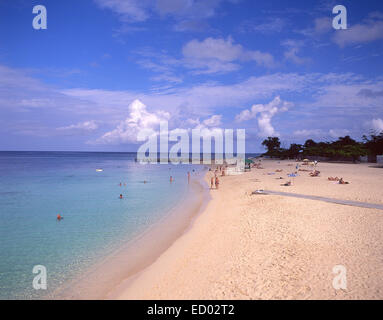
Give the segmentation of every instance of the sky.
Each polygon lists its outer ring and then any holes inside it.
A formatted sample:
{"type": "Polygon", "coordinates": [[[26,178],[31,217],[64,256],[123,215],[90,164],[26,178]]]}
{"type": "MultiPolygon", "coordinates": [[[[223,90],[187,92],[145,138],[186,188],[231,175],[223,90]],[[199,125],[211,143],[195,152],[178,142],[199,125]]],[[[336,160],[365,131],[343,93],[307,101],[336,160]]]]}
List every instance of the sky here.
{"type": "Polygon", "coordinates": [[[309,138],[319,141],[331,141],[347,134],[358,140],[372,130],[383,132],[383,2],[371,0],[312,1],[308,0],[107,0],[0,0],[0,150],[93,151],[138,151],[137,133],[142,129],[156,129],[161,121],[168,121],[170,129],[246,129],[246,152],[263,152],[262,141],[269,136],[278,136],[286,148],[291,143],[302,143],[309,138]],[[347,30],[333,29],[333,7],[339,3],[347,8],[347,30]],[[34,30],[32,22],[37,15],[31,12],[35,5],[44,5],[47,11],[47,29],[34,30]]]}

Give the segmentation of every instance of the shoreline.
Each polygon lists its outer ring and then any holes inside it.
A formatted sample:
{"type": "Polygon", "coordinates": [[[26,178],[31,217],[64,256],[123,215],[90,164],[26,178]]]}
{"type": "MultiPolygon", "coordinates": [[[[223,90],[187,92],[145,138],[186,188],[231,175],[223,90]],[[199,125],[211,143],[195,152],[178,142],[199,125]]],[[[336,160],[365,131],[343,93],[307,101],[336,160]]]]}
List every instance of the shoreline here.
{"type": "Polygon", "coordinates": [[[261,189],[292,192],[299,194],[326,196],[343,200],[361,201],[378,204],[383,202],[383,181],[378,176],[383,173],[382,168],[373,168],[363,164],[344,164],[320,163],[316,169],[321,171],[321,177],[310,177],[307,172],[301,172],[290,187],[280,186],[289,179],[286,174],[295,170],[295,161],[285,161],[263,160],[264,170],[255,169],[242,175],[221,177],[220,190],[210,190],[211,199],[201,214],[197,216],[191,228],[183,234],[152,264],[141,273],[113,299],[162,300],[196,299],[194,300],[229,299],[383,299],[383,259],[383,214],[382,210],[351,207],[305,199],[290,198],[277,195],[251,195],[254,190],[261,189]],[[333,267],[343,264],[347,270],[348,290],[335,290],[333,286],[333,267]],[[328,180],[327,176],[343,176],[350,184],[340,185],[328,180]],[[284,173],[275,173],[278,168],[284,173]]]}
{"type": "Polygon", "coordinates": [[[195,177],[191,179],[190,188],[179,201],[176,205],[169,210],[162,218],[133,239],[129,240],[112,253],[104,257],[99,261],[61,287],[49,296],[54,299],[71,300],[76,299],[85,300],[109,299],[122,289],[119,287],[124,286],[138,275],[149,266],[179,237],[187,230],[209,200],[209,196],[206,190],[205,180],[200,176],[205,174],[202,169],[195,177]],[[189,208],[185,211],[185,205],[189,208]]]}

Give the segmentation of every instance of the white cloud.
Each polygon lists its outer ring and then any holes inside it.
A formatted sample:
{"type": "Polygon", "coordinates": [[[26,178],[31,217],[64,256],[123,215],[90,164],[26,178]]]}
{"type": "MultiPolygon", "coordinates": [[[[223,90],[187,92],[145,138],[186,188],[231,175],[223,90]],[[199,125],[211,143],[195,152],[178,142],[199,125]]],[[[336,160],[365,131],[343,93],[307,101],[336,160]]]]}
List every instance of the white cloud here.
{"type": "MultiPolygon", "coordinates": [[[[102,8],[109,9],[118,14],[123,22],[133,23],[146,21],[153,16],[158,15],[161,17],[172,17],[175,21],[175,26],[174,30],[179,31],[194,30],[198,29],[198,25],[204,24],[202,21],[214,16],[217,9],[224,0],[93,0],[102,8]]],[[[225,0],[234,3],[239,2],[235,0],[225,0]]],[[[132,28],[127,29],[132,30],[132,28]]]]}
{"type": "Polygon", "coordinates": [[[292,105],[291,103],[284,101],[277,95],[270,103],[266,104],[261,104],[253,105],[250,110],[245,110],[236,116],[236,121],[241,122],[246,121],[257,118],[258,127],[259,131],[258,135],[262,137],[280,135],[275,130],[271,123],[272,118],[278,113],[287,111],[292,105]]]}
{"type": "MultiPolygon", "coordinates": [[[[219,114],[225,114],[225,124],[232,121],[226,115],[226,108],[241,110],[252,101],[271,99],[277,95],[296,96],[294,112],[301,110],[305,117],[315,117],[314,127],[319,119],[327,119],[323,126],[327,128],[325,132],[327,136],[329,128],[336,128],[339,123],[338,119],[347,118],[348,125],[343,121],[340,127],[349,129],[353,133],[359,130],[356,124],[360,118],[364,124],[372,113],[376,119],[383,119],[382,109],[383,97],[382,93],[383,82],[381,78],[366,78],[352,73],[342,74],[302,73],[277,73],[251,78],[231,84],[209,83],[172,88],[160,88],[154,92],[149,90],[145,92],[126,90],[114,91],[110,90],[78,88],[68,89],[57,89],[33,78],[25,71],[0,66],[0,108],[4,114],[12,114],[12,125],[2,120],[2,128],[15,134],[25,132],[24,128],[30,126],[35,134],[41,128],[41,134],[51,134],[58,127],[66,124],[49,121],[47,117],[38,118],[40,110],[47,115],[54,111],[54,119],[65,119],[74,125],[81,119],[90,119],[103,124],[107,131],[113,131],[121,120],[127,118],[127,106],[136,99],[140,99],[156,116],[159,109],[170,113],[173,127],[184,127],[184,119],[204,119],[219,114]]],[[[283,120],[278,131],[286,132],[286,120],[283,120]]]]}
{"type": "Polygon", "coordinates": [[[371,122],[371,126],[374,131],[379,132],[377,133],[383,132],[383,120],[379,118],[375,119],[374,118],[371,122]]]}
{"type": "Polygon", "coordinates": [[[307,137],[312,137],[323,136],[324,134],[324,132],[322,130],[318,129],[303,129],[301,130],[297,130],[293,132],[293,136],[296,137],[302,138],[307,137]]]}
{"type": "Polygon", "coordinates": [[[148,2],[144,0],[138,0],[140,1],[134,0],[94,0],[101,8],[106,8],[111,10],[119,14],[123,21],[132,22],[138,22],[147,20],[149,16],[147,11],[145,5],[148,2]]]}
{"type": "Polygon", "coordinates": [[[349,26],[347,30],[340,30],[334,33],[333,41],[341,47],[344,47],[348,45],[371,42],[376,40],[383,39],[383,16],[376,12],[371,14],[370,14],[369,18],[363,23],[353,25],[349,26]]]}
{"type": "Polygon", "coordinates": [[[217,127],[221,125],[222,124],[221,119],[222,119],[222,115],[213,115],[213,116],[203,121],[203,124],[208,127],[217,127]]]}
{"type": "Polygon", "coordinates": [[[300,129],[302,130],[297,130],[293,132],[293,136],[299,138],[308,138],[319,139],[323,139],[327,137],[336,138],[342,137],[350,134],[350,131],[347,129],[331,129],[327,130],[321,129],[300,129]]]}
{"type": "Polygon", "coordinates": [[[298,55],[300,51],[304,44],[302,41],[292,40],[293,39],[289,39],[281,43],[283,46],[287,47],[286,51],[284,52],[284,56],[286,60],[292,61],[294,63],[299,65],[304,64],[310,62],[310,59],[301,57],[298,55]]]}
{"type": "Polygon", "coordinates": [[[77,130],[84,131],[93,131],[97,129],[98,129],[98,125],[95,120],[91,120],[89,121],[81,122],[76,124],[68,125],[70,126],[61,127],[57,128],[57,130],[62,131],[79,131],[77,130]]]}
{"type": "Polygon", "coordinates": [[[330,17],[319,17],[314,20],[314,26],[303,30],[298,30],[295,32],[311,37],[317,37],[325,34],[330,32],[330,31],[334,30],[332,26],[332,18],[330,17]]]}
{"type": "Polygon", "coordinates": [[[237,59],[243,54],[243,49],[241,45],[233,43],[233,39],[229,37],[227,40],[223,39],[206,38],[205,40],[201,41],[195,39],[187,43],[182,49],[183,53],[186,58],[201,59],[215,59],[226,62],[232,61],[237,59]]]}
{"type": "Polygon", "coordinates": [[[194,39],[187,43],[182,50],[187,67],[194,69],[198,69],[197,73],[204,73],[227,72],[233,71],[238,69],[239,65],[234,62],[241,61],[255,61],[258,65],[266,67],[275,67],[275,62],[273,57],[271,54],[258,51],[245,50],[240,44],[235,44],[233,39],[230,37],[225,40],[221,38],[206,38],[205,40],[201,41],[194,39]]]}
{"type": "Polygon", "coordinates": [[[316,18],[314,21],[314,30],[315,34],[323,34],[328,32],[332,30],[332,19],[329,17],[323,17],[319,18],[316,18]]]}
{"type": "Polygon", "coordinates": [[[134,100],[128,107],[129,111],[129,116],[123,121],[113,130],[106,133],[95,142],[101,144],[109,144],[132,143],[137,143],[137,135],[140,130],[151,130],[155,131],[159,125],[161,121],[167,121],[171,116],[167,113],[162,111],[158,111],[154,113],[147,111],[146,107],[142,102],[138,100],[134,100]]]}
{"type": "Polygon", "coordinates": [[[337,138],[345,136],[350,134],[350,131],[347,129],[330,129],[329,131],[329,135],[333,138],[337,138]]]}

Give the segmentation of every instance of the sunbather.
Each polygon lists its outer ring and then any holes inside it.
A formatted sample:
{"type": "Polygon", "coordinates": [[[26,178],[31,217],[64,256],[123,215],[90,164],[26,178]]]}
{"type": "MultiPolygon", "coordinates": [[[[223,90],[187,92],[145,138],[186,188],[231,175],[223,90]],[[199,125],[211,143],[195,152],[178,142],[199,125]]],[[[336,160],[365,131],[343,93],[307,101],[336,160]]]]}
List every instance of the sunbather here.
{"type": "Polygon", "coordinates": [[[349,184],[349,182],[344,181],[343,178],[340,178],[339,180],[339,184],[349,184]]]}
{"type": "Polygon", "coordinates": [[[320,175],[320,171],[315,170],[309,174],[311,177],[318,177],[320,175]]]}

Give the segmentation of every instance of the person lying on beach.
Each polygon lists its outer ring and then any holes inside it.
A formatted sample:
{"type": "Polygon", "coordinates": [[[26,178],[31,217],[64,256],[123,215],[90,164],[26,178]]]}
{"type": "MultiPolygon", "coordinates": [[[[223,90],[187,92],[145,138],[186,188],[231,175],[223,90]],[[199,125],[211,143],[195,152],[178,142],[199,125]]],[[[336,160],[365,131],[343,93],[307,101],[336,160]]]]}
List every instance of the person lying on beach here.
{"type": "Polygon", "coordinates": [[[344,181],[343,178],[340,178],[339,180],[339,184],[349,184],[349,182],[344,181]]]}
{"type": "Polygon", "coordinates": [[[312,170],[306,169],[298,169],[298,171],[304,172],[308,172],[312,170]]]}
{"type": "Polygon", "coordinates": [[[339,178],[337,177],[328,177],[328,180],[331,181],[339,181],[339,178]]]}
{"type": "Polygon", "coordinates": [[[318,177],[320,175],[320,171],[315,170],[309,174],[311,177],[318,177]]]}
{"type": "Polygon", "coordinates": [[[282,186],[291,186],[292,185],[291,181],[289,181],[283,184],[280,185],[282,186]]]}
{"type": "Polygon", "coordinates": [[[277,170],[275,171],[277,172],[283,172],[283,169],[279,169],[277,170]]]}

